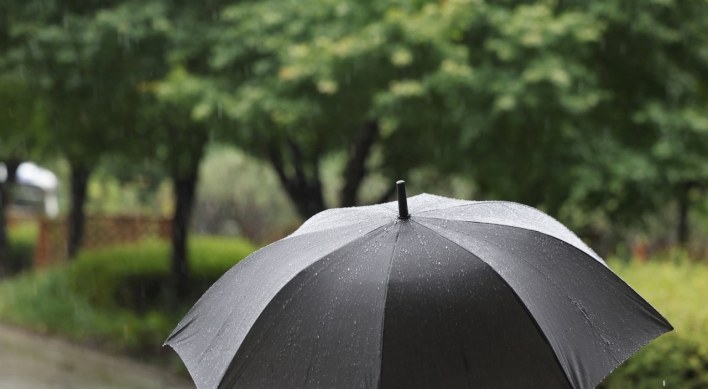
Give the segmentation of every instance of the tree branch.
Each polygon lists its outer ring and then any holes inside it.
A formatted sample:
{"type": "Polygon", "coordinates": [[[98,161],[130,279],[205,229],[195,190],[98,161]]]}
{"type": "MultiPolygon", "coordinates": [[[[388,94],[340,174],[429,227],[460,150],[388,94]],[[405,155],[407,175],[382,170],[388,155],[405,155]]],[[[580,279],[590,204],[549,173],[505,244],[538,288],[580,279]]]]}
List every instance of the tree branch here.
{"type": "Polygon", "coordinates": [[[284,166],[281,154],[279,148],[271,145],[269,145],[267,151],[268,157],[282,184],[286,189],[289,187],[288,179],[284,171],[284,166]]]}
{"type": "Polygon", "coordinates": [[[303,185],[308,186],[308,180],[305,174],[303,165],[302,154],[300,147],[296,142],[289,138],[287,142],[290,152],[291,156],[291,160],[295,171],[295,175],[294,179],[298,186],[303,185]]]}
{"type": "Polygon", "coordinates": [[[269,159],[285,190],[302,217],[308,218],[325,209],[324,204],[319,176],[319,153],[315,153],[313,160],[313,177],[308,178],[305,173],[304,162],[300,145],[290,139],[287,142],[288,147],[295,172],[294,176],[288,176],[285,171],[284,164],[280,147],[274,145],[270,145],[267,150],[269,159]]]}
{"type": "Polygon", "coordinates": [[[341,192],[341,206],[348,207],[356,205],[356,196],[361,183],[368,172],[366,168],[366,160],[377,137],[379,132],[379,127],[377,121],[366,121],[357,134],[354,142],[351,146],[347,163],[344,173],[345,184],[341,192]]]}

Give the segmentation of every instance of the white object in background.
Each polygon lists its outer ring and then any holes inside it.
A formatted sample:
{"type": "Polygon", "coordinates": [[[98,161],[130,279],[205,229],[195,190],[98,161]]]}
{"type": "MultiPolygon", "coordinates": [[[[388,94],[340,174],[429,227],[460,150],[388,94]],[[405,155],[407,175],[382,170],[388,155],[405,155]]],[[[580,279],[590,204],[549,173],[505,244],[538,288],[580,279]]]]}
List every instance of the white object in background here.
{"type": "MultiPolygon", "coordinates": [[[[47,216],[51,218],[56,218],[59,213],[59,207],[58,203],[57,192],[59,185],[59,181],[57,177],[54,173],[47,169],[42,168],[31,162],[23,162],[18,166],[15,179],[18,184],[40,188],[44,193],[43,199],[44,211],[47,216]]],[[[0,162],[0,182],[7,180],[7,169],[5,164],[0,162]]]]}
{"type": "Polygon", "coordinates": [[[25,185],[37,187],[46,191],[57,191],[59,182],[55,174],[48,170],[40,167],[31,162],[23,162],[17,167],[16,179],[17,183],[25,185]]]}
{"type": "Polygon", "coordinates": [[[46,192],[44,199],[45,213],[49,218],[54,219],[59,216],[59,207],[58,198],[56,192],[50,192],[52,193],[46,192]]]}

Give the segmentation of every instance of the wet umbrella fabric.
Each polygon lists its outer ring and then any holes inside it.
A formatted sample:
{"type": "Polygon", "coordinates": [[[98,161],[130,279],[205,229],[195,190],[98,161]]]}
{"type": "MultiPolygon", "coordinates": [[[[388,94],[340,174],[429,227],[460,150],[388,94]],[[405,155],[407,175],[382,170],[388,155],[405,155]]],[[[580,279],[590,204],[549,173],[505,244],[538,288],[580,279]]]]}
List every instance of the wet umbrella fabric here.
{"type": "Polygon", "coordinates": [[[199,300],[166,341],[181,356],[199,389],[231,388],[593,388],[618,365],[651,340],[672,329],[668,322],[614,273],[580,239],[554,219],[530,207],[508,202],[468,202],[424,194],[409,198],[410,218],[400,219],[396,203],[330,210],[314,216],[293,234],[254,253],[230,270],[199,300]]]}

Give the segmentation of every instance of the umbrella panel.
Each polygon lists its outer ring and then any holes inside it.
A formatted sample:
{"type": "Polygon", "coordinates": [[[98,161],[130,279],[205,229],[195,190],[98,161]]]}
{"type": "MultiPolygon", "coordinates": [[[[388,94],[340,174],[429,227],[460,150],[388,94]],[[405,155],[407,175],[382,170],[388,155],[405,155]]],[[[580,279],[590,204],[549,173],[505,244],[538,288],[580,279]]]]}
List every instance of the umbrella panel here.
{"type": "Polygon", "coordinates": [[[454,221],[420,217],[415,220],[475,255],[491,266],[509,284],[526,307],[550,343],[574,388],[586,389],[595,387],[602,379],[631,355],[649,342],[672,328],[663,317],[606,266],[572,245],[549,235],[522,228],[471,222],[454,221]]]}
{"type": "Polygon", "coordinates": [[[389,278],[383,339],[382,388],[516,388],[569,388],[568,382],[551,349],[512,290],[494,270],[469,252],[436,233],[414,222],[403,222],[389,278]]]}
{"type": "Polygon", "coordinates": [[[295,276],[273,299],[252,327],[226,372],[218,388],[377,388],[380,374],[381,339],[387,278],[398,228],[389,226],[378,229],[325,256],[295,276]]]}
{"type": "Polygon", "coordinates": [[[325,231],[296,234],[268,246],[254,253],[227,272],[206,292],[177,326],[166,342],[178,352],[199,389],[213,389],[218,387],[222,377],[240,346],[256,321],[277,293],[297,274],[330,253],[380,227],[380,219],[365,223],[357,223],[351,226],[342,226],[325,231]]]}

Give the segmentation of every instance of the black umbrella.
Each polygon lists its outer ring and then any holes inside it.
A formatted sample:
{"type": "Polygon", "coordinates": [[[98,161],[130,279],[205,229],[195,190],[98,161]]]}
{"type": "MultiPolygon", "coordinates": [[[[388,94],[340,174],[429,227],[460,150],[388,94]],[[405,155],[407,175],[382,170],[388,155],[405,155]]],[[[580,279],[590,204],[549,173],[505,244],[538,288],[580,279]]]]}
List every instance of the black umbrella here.
{"type": "Polygon", "coordinates": [[[308,220],[295,233],[252,254],[229,271],[205,293],[165,342],[180,354],[199,389],[236,388],[592,388],[621,363],[654,338],[673,329],[665,319],[607,267],[604,261],[563,225],[536,209],[510,202],[468,202],[424,194],[410,198],[409,216],[403,183],[399,182],[398,213],[396,203],[324,211],[308,220]]]}

